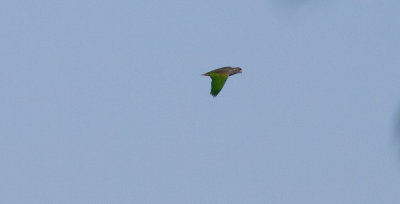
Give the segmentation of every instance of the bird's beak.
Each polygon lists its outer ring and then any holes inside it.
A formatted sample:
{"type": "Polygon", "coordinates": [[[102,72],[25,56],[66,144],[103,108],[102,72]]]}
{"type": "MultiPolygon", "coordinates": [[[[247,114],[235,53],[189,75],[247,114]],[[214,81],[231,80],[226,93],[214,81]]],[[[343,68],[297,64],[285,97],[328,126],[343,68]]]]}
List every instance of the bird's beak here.
{"type": "Polygon", "coordinates": [[[242,70],[239,70],[239,73],[242,73],[242,70]]]}

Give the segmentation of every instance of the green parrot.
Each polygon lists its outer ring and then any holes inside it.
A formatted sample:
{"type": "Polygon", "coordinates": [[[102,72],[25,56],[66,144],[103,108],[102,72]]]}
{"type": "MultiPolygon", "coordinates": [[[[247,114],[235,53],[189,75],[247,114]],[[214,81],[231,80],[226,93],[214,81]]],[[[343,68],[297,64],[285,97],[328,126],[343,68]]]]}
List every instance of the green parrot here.
{"type": "Polygon", "coordinates": [[[211,80],[212,78],[211,86],[211,90],[210,94],[214,97],[216,97],[223,87],[225,83],[229,76],[239,73],[242,73],[242,69],[239,67],[224,67],[210,71],[202,75],[206,76],[210,76],[211,80]]]}

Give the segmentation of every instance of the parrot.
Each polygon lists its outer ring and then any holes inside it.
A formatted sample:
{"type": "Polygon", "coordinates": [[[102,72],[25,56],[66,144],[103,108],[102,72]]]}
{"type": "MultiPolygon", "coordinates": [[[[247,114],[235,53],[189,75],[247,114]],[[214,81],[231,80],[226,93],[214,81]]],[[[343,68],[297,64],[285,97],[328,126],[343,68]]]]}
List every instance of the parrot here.
{"type": "Polygon", "coordinates": [[[229,76],[231,76],[238,73],[242,73],[242,69],[239,67],[223,67],[208,72],[202,75],[206,76],[210,76],[211,80],[212,78],[211,86],[211,90],[210,94],[214,97],[216,97],[219,93],[220,92],[229,76]]]}

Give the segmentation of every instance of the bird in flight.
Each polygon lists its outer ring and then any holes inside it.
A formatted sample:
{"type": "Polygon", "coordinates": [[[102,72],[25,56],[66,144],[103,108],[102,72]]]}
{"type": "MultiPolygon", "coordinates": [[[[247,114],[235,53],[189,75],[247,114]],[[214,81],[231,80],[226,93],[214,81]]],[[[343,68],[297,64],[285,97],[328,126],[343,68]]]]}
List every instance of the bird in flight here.
{"type": "Polygon", "coordinates": [[[210,94],[214,97],[216,97],[223,87],[228,77],[238,73],[242,73],[242,69],[239,67],[224,67],[210,71],[202,75],[206,76],[210,76],[211,80],[212,78],[211,86],[211,90],[210,94]]]}

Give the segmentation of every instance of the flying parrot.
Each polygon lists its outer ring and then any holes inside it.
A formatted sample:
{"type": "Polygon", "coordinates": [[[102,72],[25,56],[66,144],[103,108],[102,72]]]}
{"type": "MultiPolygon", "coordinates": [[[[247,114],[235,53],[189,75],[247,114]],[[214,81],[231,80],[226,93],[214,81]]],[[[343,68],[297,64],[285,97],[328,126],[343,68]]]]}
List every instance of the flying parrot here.
{"type": "Polygon", "coordinates": [[[242,73],[242,69],[239,67],[224,67],[210,71],[202,75],[206,76],[210,76],[211,80],[212,78],[211,86],[211,90],[210,94],[214,97],[216,97],[223,87],[225,83],[229,76],[239,73],[242,73]]]}

